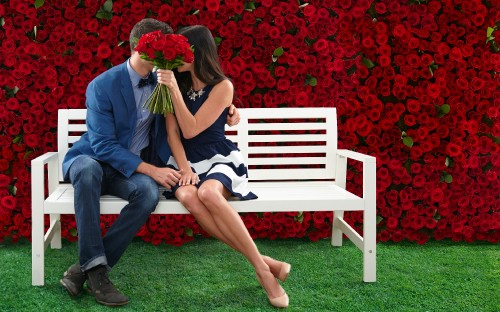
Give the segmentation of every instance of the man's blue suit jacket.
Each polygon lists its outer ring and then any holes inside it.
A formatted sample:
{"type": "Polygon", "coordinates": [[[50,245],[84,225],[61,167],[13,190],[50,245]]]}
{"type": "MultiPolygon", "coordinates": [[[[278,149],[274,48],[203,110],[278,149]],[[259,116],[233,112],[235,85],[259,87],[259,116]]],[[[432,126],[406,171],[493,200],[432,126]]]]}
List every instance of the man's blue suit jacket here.
{"type": "MultiPolygon", "coordinates": [[[[135,100],[126,62],[125,62],[104,72],[91,81],[87,88],[86,95],[86,103],[87,111],[86,122],[88,130],[70,149],[64,159],[62,167],[65,178],[69,168],[73,161],[81,155],[87,155],[110,165],[127,177],[131,176],[142,161],[141,158],[128,150],[135,128],[137,117],[135,100]]],[[[167,141],[165,122],[165,117],[157,114],[153,123],[150,136],[150,146],[163,162],[167,163],[168,158],[171,154],[167,141]]]]}

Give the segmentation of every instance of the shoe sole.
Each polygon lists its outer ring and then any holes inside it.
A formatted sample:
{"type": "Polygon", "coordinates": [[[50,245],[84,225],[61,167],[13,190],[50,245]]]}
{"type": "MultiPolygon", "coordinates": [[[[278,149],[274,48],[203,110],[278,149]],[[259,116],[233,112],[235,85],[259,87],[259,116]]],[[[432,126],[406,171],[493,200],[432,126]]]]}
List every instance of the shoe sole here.
{"type": "Polygon", "coordinates": [[[120,306],[128,304],[128,301],[121,303],[112,303],[101,301],[100,301],[96,299],[96,303],[97,302],[103,305],[108,306],[120,306]]]}
{"type": "Polygon", "coordinates": [[[94,296],[96,302],[98,302],[100,304],[107,306],[120,306],[128,304],[129,301],[128,300],[124,302],[116,303],[107,302],[99,300],[96,298],[91,288],[89,287],[88,286],[87,290],[90,295],[94,296]]]}

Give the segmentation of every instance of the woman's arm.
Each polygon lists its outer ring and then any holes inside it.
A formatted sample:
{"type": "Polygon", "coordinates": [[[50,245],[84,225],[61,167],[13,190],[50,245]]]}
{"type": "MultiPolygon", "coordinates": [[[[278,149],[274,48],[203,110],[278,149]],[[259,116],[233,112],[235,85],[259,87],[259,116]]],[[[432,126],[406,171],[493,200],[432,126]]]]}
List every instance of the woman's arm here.
{"type": "Polygon", "coordinates": [[[178,168],[181,174],[181,178],[179,180],[179,185],[193,184],[197,184],[199,180],[198,176],[194,173],[193,173],[186,156],[184,148],[180,139],[180,133],[176,117],[172,114],[167,113],[166,117],[167,139],[173,156],[179,168],[178,168]]]}
{"type": "Polygon", "coordinates": [[[179,89],[173,72],[169,70],[158,70],[158,82],[165,84],[169,88],[178,124],[185,138],[189,139],[194,137],[212,125],[217,120],[224,110],[232,103],[233,95],[233,84],[228,80],[224,80],[214,86],[207,99],[194,116],[191,113],[186,106],[181,93],[179,89]]]}

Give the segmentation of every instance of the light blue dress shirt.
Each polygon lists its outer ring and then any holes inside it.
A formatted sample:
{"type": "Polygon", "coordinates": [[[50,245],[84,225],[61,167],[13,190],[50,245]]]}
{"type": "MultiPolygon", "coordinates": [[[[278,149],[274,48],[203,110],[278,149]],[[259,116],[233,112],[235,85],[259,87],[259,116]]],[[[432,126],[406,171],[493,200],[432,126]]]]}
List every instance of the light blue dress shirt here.
{"type": "Polygon", "coordinates": [[[147,110],[143,105],[151,93],[154,87],[153,85],[148,85],[142,88],[138,87],[140,79],[144,78],[135,72],[130,65],[130,59],[127,63],[128,72],[131,80],[137,111],[137,120],[135,129],[129,150],[140,157],[141,151],[149,145],[149,134],[154,115],[147,110]]]}

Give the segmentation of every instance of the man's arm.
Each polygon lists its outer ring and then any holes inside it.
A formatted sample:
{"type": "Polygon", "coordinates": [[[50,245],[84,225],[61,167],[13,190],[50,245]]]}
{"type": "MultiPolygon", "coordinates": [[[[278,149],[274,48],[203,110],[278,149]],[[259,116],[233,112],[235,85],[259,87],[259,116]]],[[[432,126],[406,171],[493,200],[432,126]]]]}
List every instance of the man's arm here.
{"type": "MultiPolygon", "coordinates": [[[[90,146],[98,159],[107,163],[127,177],[131,176],[141,161],[140,157],[131,152],[125,147],[125,139],[132,133],[133,129],[127,127],[127,123],[123,123],[121,129],[116,129],[117,120],[125,121],[129,119],[126,110],[121,111],[115,110],[111,94],[107,91],[111,85],[103,83],[103,79],[92,81],[89,85],[86,92],[86,96],[87,116],[86,121],[90,146]]],[[[117,103],[116,105],[122,104],[122,102],[117,103]]]]}

